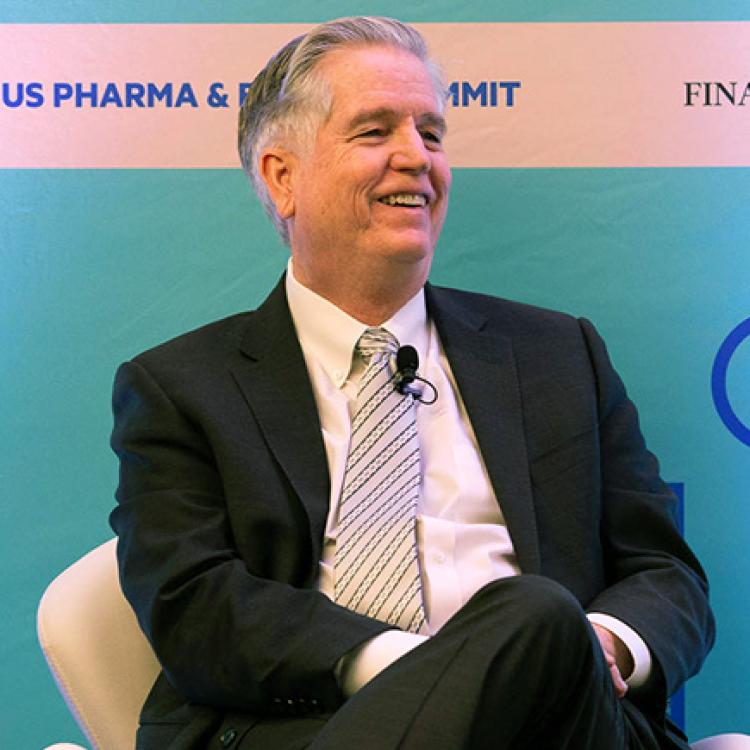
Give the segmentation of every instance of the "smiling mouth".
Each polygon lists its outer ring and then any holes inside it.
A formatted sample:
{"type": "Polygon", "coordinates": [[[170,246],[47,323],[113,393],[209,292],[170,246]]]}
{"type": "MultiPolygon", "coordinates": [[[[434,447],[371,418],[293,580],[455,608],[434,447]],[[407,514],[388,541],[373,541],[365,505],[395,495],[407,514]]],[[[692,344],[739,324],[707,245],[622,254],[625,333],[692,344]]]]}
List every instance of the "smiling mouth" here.
{"type": "Polygon", "coordinates": [[[428,201],[425,195],[413,193],[397,193],[382,197],[378,200],[385,205],[412,208],[421,208],[426,206],[428,201]]]}

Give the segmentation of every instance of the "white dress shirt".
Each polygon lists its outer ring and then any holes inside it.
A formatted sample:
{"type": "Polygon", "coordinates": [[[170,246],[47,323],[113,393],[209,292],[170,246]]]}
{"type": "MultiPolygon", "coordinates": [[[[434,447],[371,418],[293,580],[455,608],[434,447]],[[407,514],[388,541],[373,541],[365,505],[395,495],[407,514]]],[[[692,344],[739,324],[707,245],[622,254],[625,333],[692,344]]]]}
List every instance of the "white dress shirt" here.
{"type": "MultiPolygon", "coordinates": [[[[434,385],[439,395],[434,405],[418,404],[417,414],[422,480],[416,520],[417,542],[427,624],[425,634],[413,634],[393,629],[371,639],[345,661],[341,679],[345,694],[352,694],[391,663],[433,634],[482,587],[495,579],[520,574],[513,545],[489,478],[470,422],[433,322],[428,319],[422,290],[389,320],[380,324],[395,336],[400,344],[412,344],[419,354],[419,375],[434,385]]],[[[333,572],[339,503],[349,445],[350,427],[359,379],[364,371],[364,362],[353,353],[356,342],[367,327],[295,280],[291,259],[286,279],[286,290],[291,314],[307,366],[320,419],[331,482],[331,495],[320,568],[319,589],[332,599],[334,587],[333,572]]],[[[624,641],[633,655],[635,668],[628,681],[632,688],[646,680],[650,669],[650,655],[641,638],[627,625],[607,615],[591,614],[589,619],[610,629],[624,641]]]]}

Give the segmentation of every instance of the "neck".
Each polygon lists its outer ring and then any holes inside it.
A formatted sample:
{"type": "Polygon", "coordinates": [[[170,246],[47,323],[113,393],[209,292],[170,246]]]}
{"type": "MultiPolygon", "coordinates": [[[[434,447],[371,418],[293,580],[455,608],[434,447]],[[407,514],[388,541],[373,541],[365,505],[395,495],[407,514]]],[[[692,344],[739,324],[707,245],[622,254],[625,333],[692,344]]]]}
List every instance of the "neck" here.
{"type": "Polygon", "coordinates": [[[353,318],[371,327],[379,326],[392,317],[417,293],[418,289],[413,294],[399,298],[398,302],[390,300],[384,304],[382,298],[377,297],[367,300],[360,298],[350,304],[348,300],[338,301],[330,298],[330,301],[353,318]]]}
{"type": "Polygon", "coordinates": [[[403,268],[401,273],[391,271],[387,274],[354,275],[346,274],[326,274],[319,277],[306,274],[299,264],[294,264],[294,278],[312,291],[323,297],[355,319],[369,326],[378,326],[389,319],[420,291],[426,281],[429,265],[416,274],[414,267],[403,268]]]}

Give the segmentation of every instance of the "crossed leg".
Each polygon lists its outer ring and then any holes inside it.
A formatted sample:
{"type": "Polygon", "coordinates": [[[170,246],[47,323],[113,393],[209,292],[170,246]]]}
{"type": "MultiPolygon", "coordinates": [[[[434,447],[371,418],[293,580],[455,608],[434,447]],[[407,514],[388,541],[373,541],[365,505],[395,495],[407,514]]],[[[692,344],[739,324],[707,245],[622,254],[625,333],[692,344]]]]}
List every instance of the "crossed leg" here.
{"type": "Polygon", "coordinates": [[[602,651],[579,603],[567,590],[543,576],[521,576],[492,582],[477,593],[434,637],[397,661],[356,694],[331,717],[308,747],[312,750],[502,750],[515,748],[589,750],[658,750],[660,743],[632,705],[617,699],[602,651]]]}

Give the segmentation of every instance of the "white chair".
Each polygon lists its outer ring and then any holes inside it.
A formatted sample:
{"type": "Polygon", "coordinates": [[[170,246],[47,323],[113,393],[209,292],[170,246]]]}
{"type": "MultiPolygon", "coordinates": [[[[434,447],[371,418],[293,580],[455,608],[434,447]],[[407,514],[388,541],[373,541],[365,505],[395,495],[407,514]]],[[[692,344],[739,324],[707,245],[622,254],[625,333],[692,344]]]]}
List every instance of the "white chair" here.
{"type": "Polygon", "coordinates": [[[112,539],[90,552],[59,575],[49,586],[42,597],[37,614],[37,628],[40,644],[57,685],[76,721],[94,748],[102,750],[130,750],[134,747],[140,709],[159,671],[159,665],[119,585],[115,552],[117,539],[112,539]]]}
{"type": "Polygon", "coordinates": [[[692,750],[750,750],[750,737],[742,734],[724,734],[698,741],[691,745],[692,750]]]}
{"type": "MultiPolygon", "coordinates": [[[[40,602],[37,619],[39,641],[56,683],[77,723],[96,750],[133,750],[140,709],[158,673],[158,663],[120,589],[115,552],[117,539],[112,539],[93,550],[60,574],[48,587],[40,602]]],[[[750,736],[736,734],[727,734],[695,742],[692,750],[750,750],[750,736]]],[[[61,743],[50,746],[45,750],[84,750],[77,745],[61,743]]]]}

